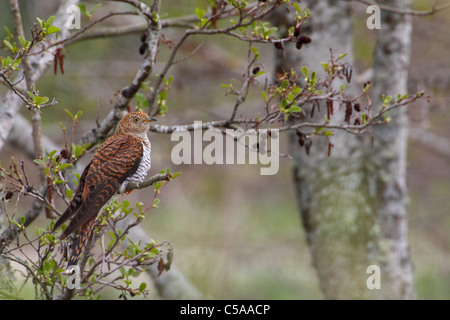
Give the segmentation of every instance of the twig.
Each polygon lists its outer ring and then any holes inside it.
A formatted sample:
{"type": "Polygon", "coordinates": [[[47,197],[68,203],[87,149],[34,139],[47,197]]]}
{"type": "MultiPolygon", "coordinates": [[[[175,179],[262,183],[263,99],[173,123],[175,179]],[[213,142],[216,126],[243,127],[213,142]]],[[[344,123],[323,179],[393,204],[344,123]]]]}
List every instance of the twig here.
{"type": "Polygon", "coordinates": [[[142,189],[152,185],[157,182],[160,181],[170,181],[172,177],[170,174],[157,174],[148,179],[143,181],[139,183],[129,183],[127,186],[126,191],[130,191],[136,189],[142,189]]]}

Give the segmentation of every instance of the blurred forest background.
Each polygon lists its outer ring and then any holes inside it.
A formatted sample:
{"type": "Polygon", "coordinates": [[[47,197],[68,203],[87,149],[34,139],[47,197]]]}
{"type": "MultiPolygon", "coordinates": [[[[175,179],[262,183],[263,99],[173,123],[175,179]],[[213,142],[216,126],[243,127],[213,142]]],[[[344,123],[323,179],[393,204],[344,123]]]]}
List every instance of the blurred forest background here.
{"type": "MultiPolygon", "coordinates": [[[[282,157],[278,174],[274,176],[260,176],[258,165],[173,165],[169,154],[176,143],[170,141],[170,136],[151,133],[152,149],[152,175],[165,168],[183,174],[161,192],[159,208],[150,211],[143,223],[154,239],[172,241],[175,251],[174,263],[206,297],[218,299],[322,299],[322,295],[309,253],[294,196],[290,160],[282,157]]],[[[418,299],[450,299],[450,202],[450,150],[442,150],[417,139],[413,129],[422,128],[447,141],[450,134],[450,56],[450,11],[446,10],[429,16],[414,17],[409,82],[409,92],[424,90],[432,98],[408,106],[411,134],[408,148],[407,183],[409,194],[409,239],[414,272],[414,281],[418,299]]],[[[64,110],[84,111],[75,133],[75,142],[113,107],[116,92],[131,81],[143,58],[139,55],[140,33],[115,38],[76,42],[65,51],[64,74],[48,71],[39,82],[41,92],[58,99],[58,105],[42,110],[43,132],[63,146],[60,122],[70,128],[71,120],[64,110]]],[[[247,63],[248,44],[229,37],[202,37],[196,36],[183,46],[181,56],[189,54],[200,42],[207,41],[190,59],[172,69],[174,81],[167,100],[168,114],[158,118],[158,124],[189,124],[196,120],[225,119],[235,101],[221,85],[240,78],[247,63]]],[[[371,65],[375,31],[366,29],[365,5],[355,3],[353,17],[355,68],[357,74],[361,74],[371,65]]],[[[26,33],[37,17],[46,18],[53,14],[58,1],[20,1],[26,33]]],[[[161,10],[162,16],[174,17],[193,13],[195,8],[204,6],[204,0],[187,1],[163,0],[161,10]]],[[[12,155],[18,160],[24,159],[28,168],[34,166],[24,153],[6,144],[1,151],[0,161],[8,164],[12,155]]],[[[7,0],[0,3],[0,25],[13,29],[7,0]]],[[[273,71],[273,45],[259,46],[267,69],[273,71]]],[[[260,89],[254,88],[244,110],[254,110],[261,105],[260,89]]],[[[159,50],[154,78],[169,52],[165,44],[159,46],[159,50]]],[[[126,196],[130,201],[144,201],[151,190],[143,189],[126,196]]],[[[412,7],[417,10],[428,10],[434,1],[415,0],[412,7]]],[[[110,19],[104,24],[139,21],[140,17],[127,16],[110,19]]],[[[175,27],[162,31],[167,39],[177,39],[181,35],[175,27]]],[[[287,152],[287,137],[281,134],[280,152],[287,152]]],[[[24,199],[18,213],[27,209],[33,199],[24,199]]],[[[44,227],[49,223],[43,215],[35,224],[44,227]]],[[[105,4],[97,12],[108,12],[105,4]]],[[[1,28],[0,39],[7,33],[1,28]]],[[[31,118],[25,109],[22,115],[31,118]]],[[[2,86],[0,96],[7,91],[2,86]]]]}

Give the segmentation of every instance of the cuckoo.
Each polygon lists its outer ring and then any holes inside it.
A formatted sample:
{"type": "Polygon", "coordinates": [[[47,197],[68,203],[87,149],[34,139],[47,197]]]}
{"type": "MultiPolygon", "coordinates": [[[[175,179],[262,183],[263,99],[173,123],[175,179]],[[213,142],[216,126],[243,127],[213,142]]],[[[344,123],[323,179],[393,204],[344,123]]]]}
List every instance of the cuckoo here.
{"type": "Polygon", "coordinates": [[[59,238],[62,240],[75,231],[80,229],[79,234],[69,260],[68,266],[76,265],[87,244],[95,224],[96,217],[100,210],[116,192],[123,193],[130,182],[140,182],[144,180],[151,165],[151,145],[147,135],[150,126],[150,122],[155,120],[143,112],[131,112],[122,118],[114,135],[107,139],[97,151],[82,173],[78,186],[72,200],[65,211],[54,225],[53,232],[63,225],[68,219],[72,218],[69,224],[59,238]]]}

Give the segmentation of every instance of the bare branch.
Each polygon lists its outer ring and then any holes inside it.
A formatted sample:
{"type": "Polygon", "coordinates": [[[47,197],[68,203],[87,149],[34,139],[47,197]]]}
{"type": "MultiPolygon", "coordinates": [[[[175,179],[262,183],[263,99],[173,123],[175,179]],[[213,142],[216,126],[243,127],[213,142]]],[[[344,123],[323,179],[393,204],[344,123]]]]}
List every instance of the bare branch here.
{"type": "Polygon", "coordinates": [[[131,191],[135,189],[142,189],[150,186],[159,181],[170,181],[172,177],[170,174],[157,174],[148,179],[143,181],[139,183],[130,183],[127,185],[126,192],[131,191]]]}

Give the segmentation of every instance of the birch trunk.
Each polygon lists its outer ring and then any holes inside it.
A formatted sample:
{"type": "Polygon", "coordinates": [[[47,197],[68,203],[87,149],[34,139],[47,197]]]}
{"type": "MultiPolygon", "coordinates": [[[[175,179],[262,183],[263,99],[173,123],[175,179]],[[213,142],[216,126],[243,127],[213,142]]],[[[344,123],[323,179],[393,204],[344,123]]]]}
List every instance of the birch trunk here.
{"type": "MultiPolygon", "coordinates": [[[[387,292],[383,297],[398,299],[415,299],[415,293],[412,274],[413,269],[409,253],[407,215],[406,162],[408,131],[408,121],[405,108],[400,108],[389,114],[393,121],[388,125],[374,128],[374,145],[367,157],[371,166],[376,170],[370,176],[370,184],[376,186],[374,197],[374,202],[379,205],[376,208],[376,222],[379,227],[379,239],[377,247],[377,260],[382,269],[382,288],[387,292]]],[[[401,15],[382,11],[381,20],[381,28],[377,33],[377,39],[374,54],[373,72],[371,98],[374,106],[382,104],[381,94],[392,95],[394,100],[397,95],[407,93],[408,68],[409,64],[412,25],[411,16],[401,15]]],[[[410,6],[410,0],[392,1],[383,0],[378,3],[406,9],[410,6]]]]}
{"type": "MultiPolygon", "coordinates": [[[[396,299],[415,298],[407,242],[405,167],[407,125],[404,110],[389,115],[394,119],[390,124],[375,128],[373,132],[374,143],[370,136],[355,136],[338,131],[332,138],[334,146],[332,153],[328,157],[328,142],[324,139],[315,139],[308,157],[304,148],[300,148],[296,134],[290,135],[290,151],[293,156],[293,176],[302,223],[305,229],[314,267],[317,272],[321,289],[326,299],[396,299]],[[373,264],[380,268],[381,289],[369,289],[374,274],[366,272],[373,264]]],[[[307,65],[312,70],[321,71],[320,62],[328,60],[331,47],[335,56],[347,52],[346,62],[353,64],[350,1],[329,1],[302,1],[311,11],[311,21],[305,32],[312,37],[312,43],[299,51],[292,47],[286,46],[283,59],[278,59],[278,68],[299,70],[300,66],[307,65]]],[[[409,46],[410,23],[408,18],[383,13],[382,28],[377,35],[372,92],[373,105],[379,105],[380,93],[395,94],[406,91],[406,86],[409,46]]],[[[333,121],[343,122],[344,110],[336,111],[333,121]]],[[[354,90],[350,86],[349,95],[354,90]]]]}

